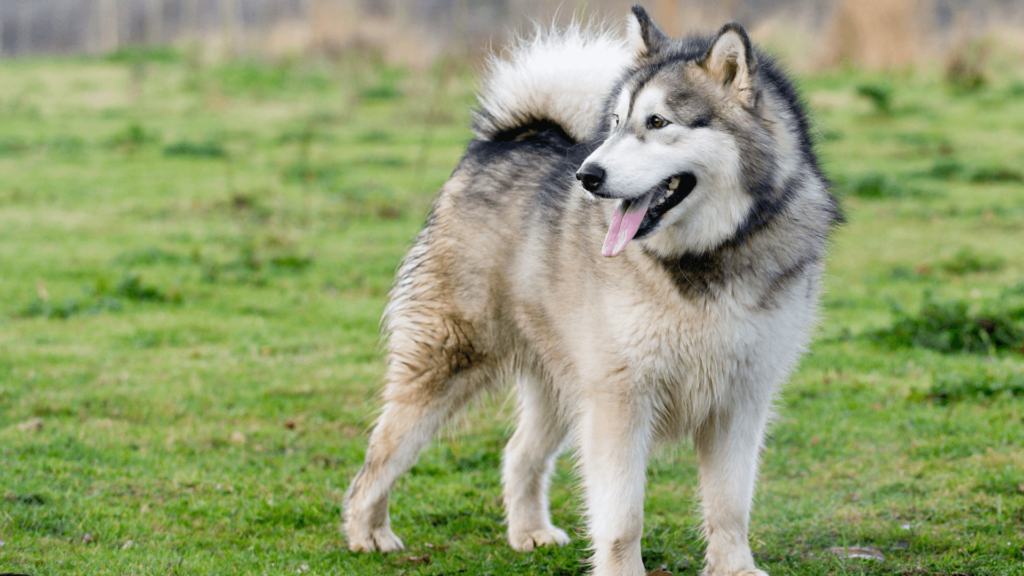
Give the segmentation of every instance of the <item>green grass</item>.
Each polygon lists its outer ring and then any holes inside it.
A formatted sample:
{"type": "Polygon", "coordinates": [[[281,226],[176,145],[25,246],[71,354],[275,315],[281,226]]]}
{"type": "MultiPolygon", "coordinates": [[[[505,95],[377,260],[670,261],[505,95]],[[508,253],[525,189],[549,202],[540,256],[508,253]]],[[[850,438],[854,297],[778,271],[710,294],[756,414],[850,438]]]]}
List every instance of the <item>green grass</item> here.
{"type": "MultiPolygon", "coordinates": [[[[396,488],[391,516],[408,552],[389,556],[350,554],[338,532],[341,497],[362,458],[382,371],[377,327],[395,267],[421,225],[433,195],[457,162],[466,142],[473,78],[438,70],[422,75],[352,62],[241,63],[205,68],[196,57],[128,52],[108,60],[29,60],[0,62],[0,513],[0,573],[99,574],[580,574],[587,551],[571,454],[560,460],[552,492],[553,518],[577,537],[566,548],[519,555],[504,544],[499,479],[500,450],[511,433],[509,401],[481,402],[430,447],[396,488]]],[[[993,345],[987,320],[1020,328],[1024,275],[1023,99],[1011,78],[968,92],[948,90],[939,74],[872,75],[846,71],[802,79],[824,165],[837,184],[849,221],[832,238],[822,323],[810,352],[780,397],[752,519],[752,545],[759,564],[773,574],[1024,574],[1024,357],[1013,339],[993,345]],[[847,544],[878,548],[887,560],[838,560],[826,549],[847,544]],[[969,338],[971,346],[942,346],[942,332],[969,338]]],[[[693,575],[701,566],[693,452],[685,446],[662,449],[650,463],[644,548],[647,566],[693,575]]]]}

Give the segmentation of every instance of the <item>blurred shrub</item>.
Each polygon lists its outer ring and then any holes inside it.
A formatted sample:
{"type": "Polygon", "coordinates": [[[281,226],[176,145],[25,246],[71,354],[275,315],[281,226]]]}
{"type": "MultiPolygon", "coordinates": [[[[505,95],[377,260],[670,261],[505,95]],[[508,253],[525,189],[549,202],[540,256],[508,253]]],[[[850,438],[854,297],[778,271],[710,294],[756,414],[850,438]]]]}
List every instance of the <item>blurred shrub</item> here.
{"type": "Polygon", "coordinates": [[[857,86],[857,93],[870,101],[877,112],[881,114],[889,114],[891,111],[891,98],[893,91],[892,87],[884,84],[871,83],[873,84],[864,84],[857,86]]]}
{"type": "Polygon", "coordinates": [[[379,66],[375,72],[376,79],[371,84],[360,89],[357,93],[361,99],[369,102],[398,100],[404,95],[399,85],[403,74],[400,69],[383,66],[379,66]]]}
{"type": "Polygon", "coordinates": [[[0,156],[21,154],[29,150],[29,146],[28,144],[24,139],[16,137],[6,137],[0,140],[0,156]]]}
{"type": "Polygon", "coordinates": [[[116,286],[111,287],[105,278],[99,277],[92,288],[85,290],[80,298],[72,298],[56,304],[42,294],[15,311],[15,316],[25,318],[68,319],[77,315],[85,315],[121,311],[124,300],[136,302],[162,302],[181,303],[183,299],[181,293],[175,290],[165,292],[153,286],[145,284],[139,274],[133,273],[124,276],[116,286]]]}
{"type": "Polygon", "coordinates": [[[894,303],[895,319],[891,327],[877,332],[876,339],[891,346],[922,347],[946,353],[959,352],[984,353],[1000,350],[1020,350],[1024,343],[1024,307],[1014,310],[992,310],[972,311],[966,302],[959,300],[941,302],[935,300],[930,292],[926,292],[922,306],[915,316],[894,303]]]}
{"type": "Polygon", "coordinates": [[[947,84],[957,93],[968,93],[976,91],[984,87],[987,82],[985,70],[991,49],[991,43],[984,41],[973,41],[962,45],[950,53],[945,64],[945,77],[947,84]]]}
{"type": "Polygon", "coordinates": [[[388,131],[377,129],[362,132],[356,137],[357,142],[364,143],[387,143],[392,141],[392,136],[388,131]]]}
{"type": "Polygon", "coordinates": [[[937,159],[931,169],[927,172],[927,176],[934,178],[946,180],[951,180],[961,175],[964,171],[964,165],[958,160],[954,158],[937,159]]]}
{"type": "Polygon", "coordinates": [[[979,168],[970,176],[970,181],[977,183],[1024,182],[1024,173],[1012,168],[1001,166],[989,166],[979,168]]]}
{"type": "Polygon", "coordinates": [[[131,301],[181,301],[180,295],[168,296],[156,287],[144,284],[140,274],[136,273],[132,273],[125,276],[117,286],[113,293],[131,301]]]}
{"type": "Polygon", "coordinates": [[[262,239],[249,237],[235,247],[234,254],[228,259],[213,259],[203,258],[197,254],[193,256],[193,263],[200,265],[200,277],[205,283],[246,284],[254,286],[266,286],[277,277],[299,275],[315,265],[314,256],[297,253],[285,239],[270,236],[262,239]]]}
{"type": "Polygon", "coordinates": [[[94,299],[68,299],[61,303],[54,303],[48,300],[37,298],[33,300],[15,312],[15,316],[23,318],[31,318],[38,317],[48,319],[59,319],[64,320],[80,314],[94,314],[106,311],[119,311],[122,307],[121,302],[115,298],[105,297],[94,299]]]}
{"type": "Polygon", "coordinates": [[[942,374],[936,376],[928,397],[942,404],[948,404],[963,400],[993,397],[999,395],[1024,396],[1024,374],[1014,374],[1009,376],[999,377],[984,374],[966,375],[958,373],[942,374]]]}
{"type": "Polygon", "coordinates": [[[393,84],[382,83],[364,89],[360,91],[360,96],[363,100],[376,101],[384,101],[397,99],[402,96],[401,91],[393,84]]]}
{"type": "Polygon", "coordinates": [[[210,140],[199,142],[195,142],[185,140],[170,144],[164,148],[164,154],[168,156],[180,156],[198,158],[222,158],[226,156],[226,151],[220,143],[210,140]]]}
{"type": "Polygon", "coordinates": [[[983,255],[979,254],[972,249],[965,247],[960,250],[951,258],[940,263],[940,267],[948,273],[956,275],[963,275],[971,273],[998,271],[1004,267],[1005,261],[1000,257],[993,255],[983,255]]]}
{"type": "Polygon", "coordinates": [[[850,193],[858,197],[868,199],[899,198],[907,195],[907,191],[885,175],[880,173],[869,173],[860,176],[855,179],[847,186],[850,193]]]}
{"type": "Polygon", "coordinates": [[[274,267],[296,271],[300,271],[310,267],[314,262],[312,257],[306,256],[301,256],[293,254],[286,254],[277,256],[270,257],[270,264],[274,267]]]}
{"type": "Polygon", "coordinates": [[[139,122],[131,122],[124,128],[110,137],[107,142],[108,146],[114,148],[121,148],[131,153],[146,144],[157,140],[157,134],[147,131],[139,122]]]}

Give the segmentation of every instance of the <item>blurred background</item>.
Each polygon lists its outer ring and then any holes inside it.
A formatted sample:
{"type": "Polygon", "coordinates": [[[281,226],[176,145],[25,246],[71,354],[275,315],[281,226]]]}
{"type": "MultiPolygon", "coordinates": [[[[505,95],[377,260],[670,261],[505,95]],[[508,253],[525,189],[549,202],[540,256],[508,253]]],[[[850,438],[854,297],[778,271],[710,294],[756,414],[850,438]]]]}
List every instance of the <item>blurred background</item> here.
{"type": "MultiPolygon", "coordinates": [[[[485,56],[538,24],[596,20],[622,31],[629,0],[0,0],[0,571],[39,574],[456,574],[578,574],[588,553],[585,538],[559,549],[520,556],[503,543],[499,452],[511,433],[513,402],[501,396],[474,408],[431,447],[397,487],[391,519],[408,547],[405,556],[349,555],[337,532],[344,490],[361,462],[384,371],[378,325],[396,269],[472,136],[468,125],[485,56]]],[[[849,220],[831,235],[820,322],[809,352],[784,388],[763,463],[751,539],[758,563],[772,574],[1019,574],[1024,552],[1024,46],[1024,3],[1019,0],[645,0],[656,21],[673,35],[737,20],[788,68],[806,105],[817,153],[849,220]],[[853,544],[869,546],[871,560],[845,560],[834,551],[853,544]]],[[[694,456],[686,445],[657,453],[650,466],[644,549],[648,568],[696,576],[702,561],[694,456]]],[[[585,531],[569,454],[558,465],[552,496],[553,519],[574,535],[585,531]]]]}
{"type": "MultiPolygon", "coordinates": [[[[93,54],[110,52],[125,46],[200,44],[211,57],[255,56],[274,57],[311,53],[333,55],[357,48],[379,50],[391,62],[423,67],[446,52],[476,57],[492,46],[500,47],[510,34],[529,22],[564,22],[574,16],[585,18],[596,14],[605,21],[621,21],[631,2],[624,0],[39,0],[0,0],[0,57],[48,54],[93,54]]],[[[678,34],[689,30],[714,28],[730,18],[743,23],[760,42],[771,46],[795,66],[803,70],[841,64],[891,68],[964,57],[963,51],[993,51],[998,45],[1014,50],[1018,60],[1024,47],[1024,4],[1015,0],[649,0],[647,8],[669,33],[678,34]]]]}

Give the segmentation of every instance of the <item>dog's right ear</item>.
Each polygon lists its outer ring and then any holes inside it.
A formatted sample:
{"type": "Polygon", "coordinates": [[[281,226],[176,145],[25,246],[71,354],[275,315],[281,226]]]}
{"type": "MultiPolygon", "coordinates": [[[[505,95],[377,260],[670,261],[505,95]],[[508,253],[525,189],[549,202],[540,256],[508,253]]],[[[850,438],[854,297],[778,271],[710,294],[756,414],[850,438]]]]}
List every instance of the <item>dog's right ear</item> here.
{"type": "Polygon", "coordinates": [[[633,4],[628,21],[627,36],[635,57],[640,58],[650,58],[656,55],[670,42],[670,38],[653,22],[643,7],[638,4],[633,4]]]}
{"type": "Polygon", "coordinates": [[[744,28],[732,21],[721,28],[712,44],[698,63],[703,68],[724,87],[731,91],[744,106],[756,107],[758,100],[757,77],[757,59],[751,42],[744,28]]]}

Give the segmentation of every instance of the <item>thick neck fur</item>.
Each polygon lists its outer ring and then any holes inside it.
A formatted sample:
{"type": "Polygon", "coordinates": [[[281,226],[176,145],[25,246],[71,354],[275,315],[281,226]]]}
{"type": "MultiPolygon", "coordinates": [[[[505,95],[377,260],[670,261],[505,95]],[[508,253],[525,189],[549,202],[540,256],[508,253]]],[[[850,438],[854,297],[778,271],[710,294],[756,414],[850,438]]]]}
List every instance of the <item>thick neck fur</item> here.
{"type": "Polygon", "coordinates": [[[835,203],[828,191],[828,183],[821,175],[816,164],[808,159],[801,133],[803,117],[772,84],[765,87],[759,124],[769,136],[771,150],[763,150],[764,142],[741,143],[741,152],[746,158],[741,185],[753,199],[748,215],[729,238],[710,250],[684,249],[681,255],[665,256],[665,250],[645,247],[644,254],[658,263],[671,277],[680,293],[688,299],[712,300],[723,294],[731,294],[749,305],[766,308],[774,306],[780,294],[803,277],[803,273],[816,267],[824,255],[825,240],[831,227],[838,219],[835,203]],[[742,295],[732,289],[741,282],[745,289],[742,295]]]}
{"type": "Polygon", "coordinates": [[[821,201],[825,191],[820,184],[794,180],[786,193],[791,200],[763,226],[742,240],[732,239],[713,250],[701,254],[689,252],[677,257],[665,258],[644,250],[644,256],[653,260],[668,273],[681,295],[689,300],[712,301],[724,295],[731,295],[745,305],[766,308],[774,306],[779,295],[804,276],[804,272],[816,268],[824,256],[825,242],[832,220],[829,203],[821,201]],[[734,289],[743,285],[743,292],[739,293],[734,289]]]}

